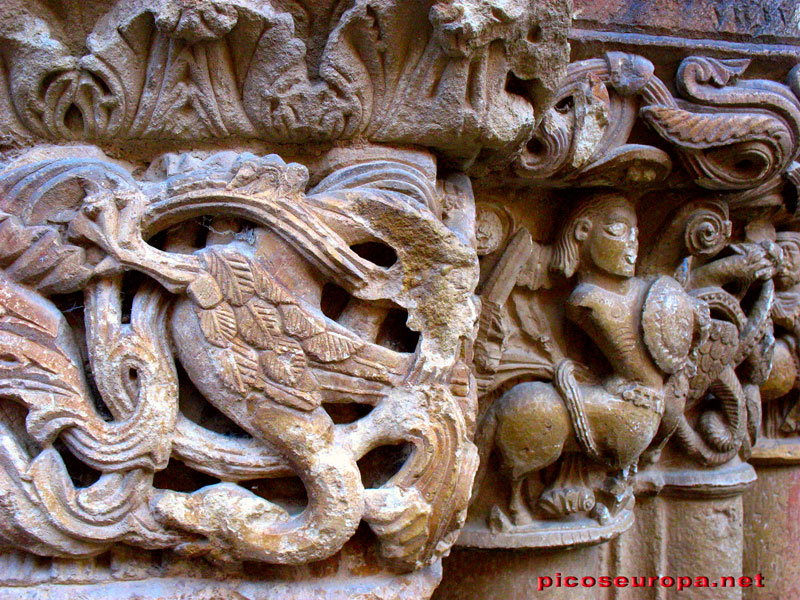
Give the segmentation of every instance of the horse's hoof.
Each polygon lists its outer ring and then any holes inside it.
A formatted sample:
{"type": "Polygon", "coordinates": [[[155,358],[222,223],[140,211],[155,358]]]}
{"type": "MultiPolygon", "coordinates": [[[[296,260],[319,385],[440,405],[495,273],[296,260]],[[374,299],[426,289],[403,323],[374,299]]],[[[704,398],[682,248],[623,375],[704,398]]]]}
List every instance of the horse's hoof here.
{"type": "Polygon", "coordinates": [[[494,505],[491,510],[488,520],[488,525],[491,532],[496,534],[498,533],[507,532],[513,529],[514,525],[510,519],[500,507],[496,505],[494,505]]]}
{"type": "Polygon", "coordinates": [[[593,518],[601,525],[605,525],[611,522],[611,515],[609,509],[605,505],[600,502],[597,502],[589,515],[593,518]]]}

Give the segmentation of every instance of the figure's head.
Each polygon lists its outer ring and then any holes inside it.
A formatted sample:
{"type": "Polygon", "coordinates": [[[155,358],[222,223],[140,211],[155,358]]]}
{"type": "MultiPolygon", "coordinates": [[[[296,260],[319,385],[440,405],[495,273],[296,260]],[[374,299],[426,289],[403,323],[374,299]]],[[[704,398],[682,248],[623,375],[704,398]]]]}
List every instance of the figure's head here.
{"type": "Polygon", "coordinates": [[[776,284],[778,289],[785,290],[791,288],[800,283],[800,233],[788,231],[777,233],[776,240],[782,252],[782,259],[780,267],[776,275],[776,284]]]}
{"type": "Polygon", "coordinates": [[[634,276],[638,247],[638,235],[636,215],[632,203],[620,194],[613,192],[596,194],[578,203],[572,211],[556,243],[552,264],[552,268],[559,271],[569,278],[577,271],[596,271],[615,276],[628,278],[634,276]]]}

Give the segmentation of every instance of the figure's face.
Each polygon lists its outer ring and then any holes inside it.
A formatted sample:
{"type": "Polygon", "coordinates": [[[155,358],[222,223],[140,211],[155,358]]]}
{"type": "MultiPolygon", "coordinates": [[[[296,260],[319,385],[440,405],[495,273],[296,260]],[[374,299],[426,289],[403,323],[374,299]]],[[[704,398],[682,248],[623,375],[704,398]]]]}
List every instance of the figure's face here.
{"type": "Polygon", "coordinates": [[[784,290],[791,288],[800,283],[800,249],[796,244],[789,242],[779,244],[782,252],[782,258],[781,265],[776,278],[776,284],[779,289],[784,290]]]}
{"type": "Polygon", "coordinates": [[[586,240],[589,258],[599,270],[608,274],[627,278],[634,276],[638,249],[638,235],[636,215],[632,208],[623,204],[614,203],[605,210],[599,212],[593,217],[590,230],[586,240]]]}

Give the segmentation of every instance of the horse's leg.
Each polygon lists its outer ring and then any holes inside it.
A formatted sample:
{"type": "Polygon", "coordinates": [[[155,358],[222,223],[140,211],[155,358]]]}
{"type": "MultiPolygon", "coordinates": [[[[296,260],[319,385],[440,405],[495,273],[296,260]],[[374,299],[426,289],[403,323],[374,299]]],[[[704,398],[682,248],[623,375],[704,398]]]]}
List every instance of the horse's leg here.
{"type": "Polygon", "coordinates": [[[502,456],[504,471],[510,476],[512,487],[509,509],[515,525],[525,525],[533,520],[524,496],[524,484],[529,475],[544,468],[558,460],[568,442],[574,435],[568,413],[561,398],[552,385],[537,382],[519,384],[511,389],[498,400],[495,442],[502,456]]]}
{"type": "Polygon", "coordinates": [[[523,476],[512,480],[511,493],[509,504],[509,509],[513,521],[515,525],[520,526],[529,524],[534,521],[524,497],[523,487],[527,476],[523,476]]]}

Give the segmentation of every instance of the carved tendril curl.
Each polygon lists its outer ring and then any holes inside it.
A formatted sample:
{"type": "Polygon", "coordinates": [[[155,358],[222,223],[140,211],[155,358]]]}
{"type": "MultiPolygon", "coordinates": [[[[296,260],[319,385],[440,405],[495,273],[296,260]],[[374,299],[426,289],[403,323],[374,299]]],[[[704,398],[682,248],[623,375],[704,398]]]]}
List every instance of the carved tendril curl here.
{"type": "Polygon", "coordinates": [[[732,224],[721,213],[709,211],[698,211],[687,223],[685,231],[685,244],[690,253],[697,256],[712,256],[720,252],[728,242],[730,238],[732,224]]]}

